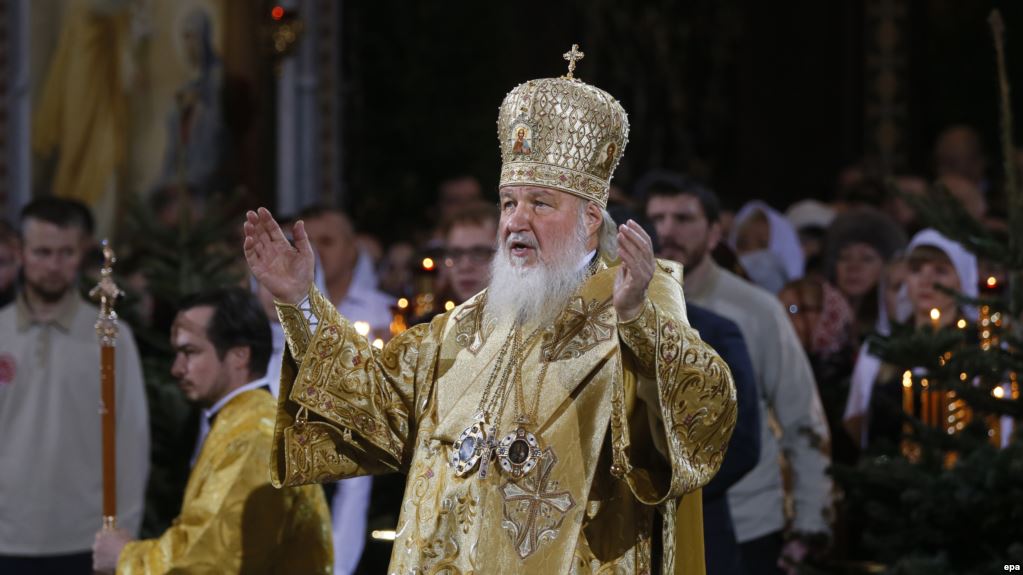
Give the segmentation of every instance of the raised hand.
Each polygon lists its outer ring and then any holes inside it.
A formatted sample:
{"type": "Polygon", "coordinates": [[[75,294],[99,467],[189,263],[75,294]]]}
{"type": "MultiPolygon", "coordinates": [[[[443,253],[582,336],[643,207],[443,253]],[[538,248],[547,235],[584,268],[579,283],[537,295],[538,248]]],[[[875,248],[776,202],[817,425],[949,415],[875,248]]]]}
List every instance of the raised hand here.
{"type": "Polygon", "coordinates": [[[622,264],[615,281],[613,303],[620,321],[628,321],[637,317],[642,311],[647,290],[655,269],[655,261],[651,238],[636,222],[630,219],[625,224],[620,225],[617,237],[619,254],[622,264]]]}
{"type": "Polygon", "coordinates": [[[245,226],[244,253],[250,269],[258,281],[279,301],[296,305],[306,296],[314,278],[315,257],[302,221],[297,222],[293,229],[295,246],[290,243],[269,211],[260,207],[257,212],[247,211],[245,226]]]}

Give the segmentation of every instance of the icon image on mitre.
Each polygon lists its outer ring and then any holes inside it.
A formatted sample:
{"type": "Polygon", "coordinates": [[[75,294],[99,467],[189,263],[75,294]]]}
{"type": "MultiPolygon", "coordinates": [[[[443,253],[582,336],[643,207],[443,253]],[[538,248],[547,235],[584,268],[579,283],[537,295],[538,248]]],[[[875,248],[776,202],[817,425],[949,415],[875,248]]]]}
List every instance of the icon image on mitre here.
{"type": "Polygon", "coordinates": [[[511,133],[512,139],[512,156],[530,155],[532,148],[532,130],[528,125],[522,122],[517,122],[512,127],[511,133]]]}
{"type": "Polygon", "coordinates": [[[618,148],[616,143],[612,142],[605,147],[605,156],[600,165],[603,170],[609,173],[613,167],[616,153],[618,148]]]}

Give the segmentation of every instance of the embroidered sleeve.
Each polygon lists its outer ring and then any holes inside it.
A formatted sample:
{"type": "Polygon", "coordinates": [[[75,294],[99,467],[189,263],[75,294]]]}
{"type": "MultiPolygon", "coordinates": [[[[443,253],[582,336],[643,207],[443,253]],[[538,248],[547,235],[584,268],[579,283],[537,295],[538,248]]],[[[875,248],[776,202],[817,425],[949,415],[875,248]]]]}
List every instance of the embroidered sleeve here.
{"type": "Polygon", "coordinates": [[[439,334],[447,315],[439,316],[433,323],[418,325],[394,338],[381,350],[375,349],[315,288],[310,295],[310,310],[319,319],[314,331],[302,332],[308,324],[295,322],[297,311],[277,306],[283,322],[286,316],[292,324],[285,328],[288,345],[283,362],[271,474],[275,484],[291,485],[332,480],[371,473],[384,473],[402,470],[407,464],[419,416],[416,409],[426,405],[418,399],[428,396],[439,334]]]}
{"type": "Polygon", "coordinates": [[[296,305],[275,301],[276,310],[285,335],[286,342],[293,356],[299,358],[303,357],[312,336],[316,331],[320,321],[320,316],[325,305],[333,306],[327,299],[315,286],[311,286],[308,294],[296,305]]]}
{"type": "Polygon", "coordinates": [[[646,376],[653,376],[656,362],[655,355],[655,345],[657,333],[657,319],[654,307],[649,300],[645,300],[641,313],[636,317],[626,322],[619,322],[618,326],[620,339],[635,357],[637,366],[642,374],[646,376]]]}
{"type": "Polygon", "coordinates": [[[725,363],[712,348],[702,341],[686,320],[681,286],[669,277],[658,274],[651,286],[651,295],[648,306],[634,322],[620,326],[621,337],[636,358],[623,357],[622,381],[614,387],[612,401],[612,473],[626,480],[637,499],[649,505],[658,505],[698,489],[709,482],[720,466],[736,420],[736,394],[730,371],[725,363]],[[637,398],[645,404],[648,410],[630,409],[637,398]],[[652,455],[651,443],[663,452],[660,456],[652,455]],[[637,441],[643,437],[650,437],[651,441],[637,441]],[[666,465],[657,462],[667,459],[666,465]]]}

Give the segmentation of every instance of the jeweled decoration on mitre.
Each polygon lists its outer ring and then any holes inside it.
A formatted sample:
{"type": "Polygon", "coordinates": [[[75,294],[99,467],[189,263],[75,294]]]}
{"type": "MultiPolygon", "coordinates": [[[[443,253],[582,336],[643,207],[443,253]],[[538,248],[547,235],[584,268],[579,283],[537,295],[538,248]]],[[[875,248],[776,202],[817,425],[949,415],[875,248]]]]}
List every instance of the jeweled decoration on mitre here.
{"type": "Polygon", "coordinates": [[[555,188],[598,203],[602,207],[606,207],[611,177],[621,158],[628,139],[628,117],[620,103],[608,93],[574,77],[575,64],[584,56],[576,44],[564,57],[569,62],[568,73],[563,77],[532,80],[518,86],[508,93],[499,109],[498,132],[502,157],[502,166],[499,186],[530,185],[555,188]]]}

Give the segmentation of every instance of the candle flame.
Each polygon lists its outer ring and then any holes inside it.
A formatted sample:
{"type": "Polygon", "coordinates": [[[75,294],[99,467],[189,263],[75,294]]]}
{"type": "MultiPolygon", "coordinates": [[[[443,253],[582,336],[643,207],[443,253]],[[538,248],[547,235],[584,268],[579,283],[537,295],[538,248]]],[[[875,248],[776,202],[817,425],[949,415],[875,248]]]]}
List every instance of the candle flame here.
{"type": "Polygon", "coordinates": [[[937,308],[932,308],[930,311],[930,317],[932,321],[937,321],[941,318],[941,313],[939,309],[937,308]]]}
{"type": "Polygon", "coordinates": [[[405,309],[408,307],[409,303],[408,299],[404,298],[399,298],[397,302],[397,305],[399,309],[405,309]]]}
{"type": "Polygon", "coordinates": [[[431,258],[427,257],[422,260],[422,266],[424,270],[430,271],[435,268],[435,261],[431,258]]]}
{"type": "Polygon", "coordinates": [[[997,286],[997,278],[993,276],[991,276],[987,278],[986,283],[989,288],[993,288],[997,286]]]}

